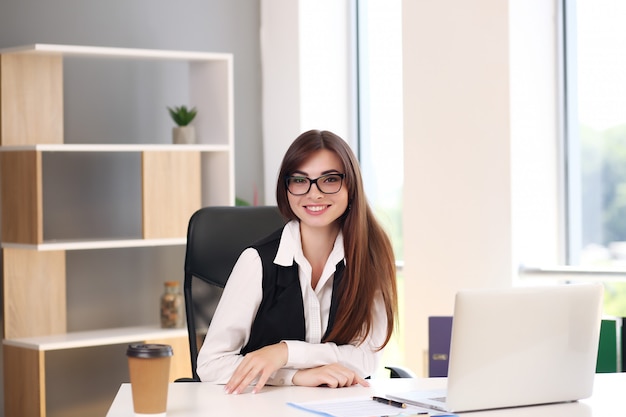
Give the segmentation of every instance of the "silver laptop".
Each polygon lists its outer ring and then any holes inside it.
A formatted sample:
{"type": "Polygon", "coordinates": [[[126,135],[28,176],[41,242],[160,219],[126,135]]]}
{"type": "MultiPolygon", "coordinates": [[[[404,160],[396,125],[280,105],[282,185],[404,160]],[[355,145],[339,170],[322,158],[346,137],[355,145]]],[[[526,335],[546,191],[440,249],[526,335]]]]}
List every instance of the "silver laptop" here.
{"type": "Polygon", "coordinates": [[[461,291],[456,294],[446,390],[434,392],[421,390],[386,395],[391,399],[444,412],[460,412],[574,401],[589,397],[592,393],[597,357],[602,310],[603,285],[599,284],[573,284],[568,285],[461,291]]]}

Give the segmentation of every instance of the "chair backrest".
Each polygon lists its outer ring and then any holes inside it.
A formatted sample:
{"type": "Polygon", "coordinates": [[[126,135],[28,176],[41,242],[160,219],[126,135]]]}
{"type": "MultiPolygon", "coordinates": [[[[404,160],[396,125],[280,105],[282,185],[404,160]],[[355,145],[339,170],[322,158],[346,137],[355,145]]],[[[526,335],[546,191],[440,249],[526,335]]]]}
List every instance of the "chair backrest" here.
{"type": "Polygon", "coordinates": [[[200,381],[196,371],[198,348],[198,332],[208,327],[217,303],[234,265],[242,251],[251,244],[283,226],[286,222],[275,206],[222,206],[218,207],[206,207],[198,210],[191,216],[188,227],[184,273],[184,293],[193,380],[200,381]]]}

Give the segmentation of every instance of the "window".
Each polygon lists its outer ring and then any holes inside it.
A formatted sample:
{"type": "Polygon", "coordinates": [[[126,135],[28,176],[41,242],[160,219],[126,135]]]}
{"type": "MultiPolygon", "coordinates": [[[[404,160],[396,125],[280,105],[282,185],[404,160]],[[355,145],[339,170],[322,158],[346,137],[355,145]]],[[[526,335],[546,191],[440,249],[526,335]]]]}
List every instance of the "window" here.
{"type": "MultiPolygon", "coordinates": [[[[402,31],[401,0],[356,0],[357,41],[358,59],[357,67],[358,77],[358,111],[359,155],[367,196],[376,216],[390,236],[398,265],[402,264],[401,257],[403,252],[402,235],[403,149],[402,73],[402,31]]],[[[396,334],[385,349],[382,364],[397,364],[403,362],[403,342],[400,336],[396,334]]],[[[403,278],[401,268],[398,268],[398,290],[401,295],[403,291],[403,278]]],[[[400,318],[404,315],[403,297],[399,297],[400,318]]],[[[381,376],[389,372],[381,369],[381,376]]]]}
{"type": "MultiPolygon", "coordinates": [[[[568,200],[568,264],[582,267],[626,267],[626,54],[626,29],[621,18],[626,15],[626,2],[619,0],[564,0],[566,144],[568,200]]],[[[609,290],[605,296],[605,313],[617,315],[626,315],[626,283],[612,282],[607,284],[609,290]]]]}
{"type": "Polygon", "coordinates": [[[367,195],[378,218],[391,236],[397,259],[402,255],[402,215],[403,157],[402,81],[401,0],[359,0],[357,4],[358,73],[359,109],[358,121],[360,158],[367,195]]]}

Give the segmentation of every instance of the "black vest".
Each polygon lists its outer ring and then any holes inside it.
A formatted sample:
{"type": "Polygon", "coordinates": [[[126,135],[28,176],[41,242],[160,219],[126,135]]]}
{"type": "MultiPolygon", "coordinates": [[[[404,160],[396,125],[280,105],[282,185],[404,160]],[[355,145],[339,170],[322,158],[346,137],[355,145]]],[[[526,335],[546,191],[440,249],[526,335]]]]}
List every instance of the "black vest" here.
{"type": "MultiPolygon", "coordinates": [[[[298,274],[298,266],[295,262],[290,266],[286,267],[277,265],[273,262],[277,253],[283,228],[281,228],[267,237],[250,246],[257,250],[261,259],[263,272],[262,283],[262,299],[258,311],[252,324],[249,342],[241,350],[242,355],[279,342],[283,340],[295,340],[304,341],[306,332],[304,314],[304,308],[298,274]]],[[[337,264],[334,277],[328,326],[324,338],[328,335],[333,326],[338,302],[338,285],[341,280],[345,266],[343,261],[337,264]]]]}

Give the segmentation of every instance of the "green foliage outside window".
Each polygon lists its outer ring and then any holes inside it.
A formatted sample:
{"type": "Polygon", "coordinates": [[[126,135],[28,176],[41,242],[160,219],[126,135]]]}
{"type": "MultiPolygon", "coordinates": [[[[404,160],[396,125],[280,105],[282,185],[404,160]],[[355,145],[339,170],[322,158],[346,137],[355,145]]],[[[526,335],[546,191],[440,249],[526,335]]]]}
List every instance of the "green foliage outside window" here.
{"type": "MultiPolygon", "coordinates": [[[[587,263],[587,266],[626,266],[626,123],[606,130],[600,131],[585,127],[580,130],[582,159],[581,163],[582,189],[583,247],[593,247],[603,250],[606,255],[597,259],[591,264],[587,263]]],[[[604,311],[607,315],[626,316],[626,282],[608,281],[605,282],[604,311]]]]}

